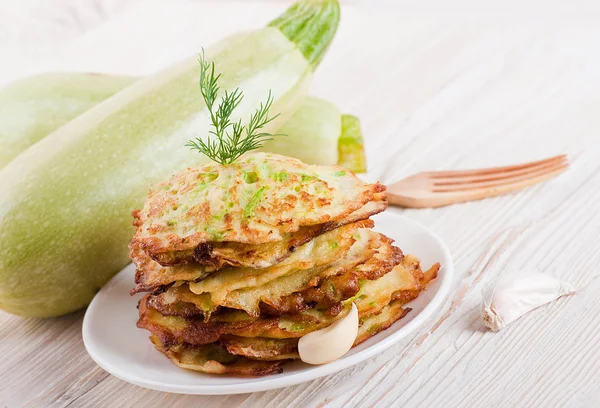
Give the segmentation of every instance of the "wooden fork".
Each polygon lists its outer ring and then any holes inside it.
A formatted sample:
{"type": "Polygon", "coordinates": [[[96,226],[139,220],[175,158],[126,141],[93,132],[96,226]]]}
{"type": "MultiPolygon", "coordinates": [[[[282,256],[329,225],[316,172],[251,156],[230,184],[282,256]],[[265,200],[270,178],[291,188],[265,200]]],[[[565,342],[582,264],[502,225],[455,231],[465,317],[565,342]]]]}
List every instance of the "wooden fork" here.
{"type": "Polygon", "coordinates": [[[388,202],[393,205],[416,208],[438,207],[456,203],[481,199],[510,193],[549,179],[558,175],[565,171],[569,165],[566,155],[561,155],[538,161],[510,166],[471,170],[424,172],[413,175],[388,186],[387,192],[388,202]]]}

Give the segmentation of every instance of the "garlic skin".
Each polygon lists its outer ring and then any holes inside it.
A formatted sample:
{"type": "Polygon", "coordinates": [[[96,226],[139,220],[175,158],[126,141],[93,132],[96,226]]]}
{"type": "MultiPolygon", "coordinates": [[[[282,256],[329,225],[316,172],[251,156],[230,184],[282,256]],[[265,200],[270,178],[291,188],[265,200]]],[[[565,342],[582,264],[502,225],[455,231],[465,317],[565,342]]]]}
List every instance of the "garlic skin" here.
{"type": "Polygon", "coordinates": [[[539,273],[531,273],[523,276],[514,275],[503,277],[488,287],[484,293],[482,304],[482,315],[486,326],[493,331],[498,331],[504,327],[528,312],[540,306],[555,300],[562,296],[575,293],[574,287],[567,282],[558,279],[552,276],[539,273]]]}
{"type": "Polygon", "coordinates": [[[317,365],[327,363],[338,359],[348,352],[352,347],[358,333],[359,320],[357,306],[352,303],[352,308],[348,314],[327,327],[307,334],[299,339],[298,349],[301,360],[309,364],[317,365]]]}

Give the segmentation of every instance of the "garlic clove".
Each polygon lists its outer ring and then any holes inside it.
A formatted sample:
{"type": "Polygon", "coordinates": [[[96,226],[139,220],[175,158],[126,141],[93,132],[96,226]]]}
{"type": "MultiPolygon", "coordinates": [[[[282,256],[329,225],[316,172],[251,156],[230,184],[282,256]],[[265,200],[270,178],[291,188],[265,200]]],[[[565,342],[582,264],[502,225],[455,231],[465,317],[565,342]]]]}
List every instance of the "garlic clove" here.
{"type": "Polygon", "coordinates": [[[562,296],[576,292],[571,284],[548,275],[537,273],[533,273],[523,276],[509,276],[503,277],[488,287],[484,293],[482,305],[482,314],[485,325],[493,331],[499,330],[533,309],[557,299],[562,296]]]}
{"type": "Polygon", "coordinates": [[[300,338],[298,345],[299,354],[302,361],[313,365],[324,364],[336,360],[348,352],[352,347],[358,333],[359,320],[357,306],[354,303],[349,313],[326,328],[312,332],[300,338]]]}

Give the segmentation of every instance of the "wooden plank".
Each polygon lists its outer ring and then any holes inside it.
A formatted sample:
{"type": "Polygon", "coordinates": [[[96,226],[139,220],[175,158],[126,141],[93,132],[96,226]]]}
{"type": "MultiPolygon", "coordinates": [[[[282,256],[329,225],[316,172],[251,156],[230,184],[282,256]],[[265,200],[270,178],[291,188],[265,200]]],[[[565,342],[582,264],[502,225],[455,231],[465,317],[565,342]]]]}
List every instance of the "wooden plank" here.
{"type": "MultiPolygon", "coordinates": [[[[315,76],[314,93],[335,101],[343,110],[361,116],[366,137],[371,178],[389,182],[419,170],[480,167],[527,161],[567,151],[573,159],[573,168],[562,177],[514,195],[433,210],[407,210],[405,214],[429,226],[447,242],[455,258],[457,275],[452,295],[428,325],[384,353],[364,363],[322,379],[281,390],[233,396],[184,396],[157,392],[130,385],[104,372],[87,356],[81,340],[81,312],[53,320],[20,319],[0,312],[0,406],[90,406],[171,406],[200,405],[204,407],[377,406],[509,406],[594,406],[600,397],[599,325],[600,303],[595,300],[600,284],[596,267],[600,262],[600,216],[597,211],[600,198],[600,120],[600,67],[597,48],[600,29],[586,21],[554,20],[550,23],[496,21],[491,14],[470,18],[436,12],[396,14],[361,3],[347,5],[336,43],[315,76]],[[538,309],[499,333],[486,332],[479,317],[481,290],[498,275],[532,270],[554,274],[584,289],[578,294],[538,309]]],[[[48,41],[60,56],[53,58],[33,52],[13,67],[0,67],[1,82],[38,57],[46,59],[35,69],[86,69],[97,64],[106,72],[146,73],[242,26],[253,25],[284,7],[276,2],[180,3],[168,10],[157,3],[115,11],[93,29],[48,41]],[[142,14],[138,37],[153,30],[156,42],[144,45],[114,43],[142,14]],[[228,16],[226,22],[215,26],[216,17],[197,24],[208,6],[215,15],[228,16]],[[109,58],[110,52],[125,56],[129,50],[135,57],[128,62],[109,58]],[[84,54],[86,49],[98,50],[99,55],[84,54]],[[163,21],[163,26],[149,27],[154,21],[163,21]]],[[[2,35],[0,39],[0,58],[9,54],[2,35]]],[[[30,35],[50,32],[45,26],[30,35]]]]}

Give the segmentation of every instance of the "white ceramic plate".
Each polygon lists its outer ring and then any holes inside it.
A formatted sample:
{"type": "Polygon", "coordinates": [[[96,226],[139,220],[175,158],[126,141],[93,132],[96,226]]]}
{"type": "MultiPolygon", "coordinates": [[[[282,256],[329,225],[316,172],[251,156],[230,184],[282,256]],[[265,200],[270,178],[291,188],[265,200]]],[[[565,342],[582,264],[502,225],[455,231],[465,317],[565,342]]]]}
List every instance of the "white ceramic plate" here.
{"type": "Polygon", "coordinates": [[[299,362],[283,365],[283,373],[256,378],[209,375],[181,369],[153,348],[148,338],[149,333],[136,327],[137,315],[136,303],[141,296],[130,296],[128,292],[133,286],[134,269],[131,264],[115,276],[95,297],[86,312],[83,324],[83,341],[91,357],[104,369],[119,378],[140,386],[167,392],[194,394],[231,394],[261,391],[294,385],[328,375],[361,362],[387,349],[426,322],[439,307],[450,289],[453,272],[453,266],[451,256],[446,246],[436,235],[423,226],[400,215],[398,210],[390,209],[374,218],[376,230],[390,236],[404,252],[418,255],[425,269],[435,262],[440,262],[442,266],[439,276],[419,298],[408,304],[413,310],[405,317],[386,330],[353,349],[340,359],[326,365],[312,366],[299,362]]]}

